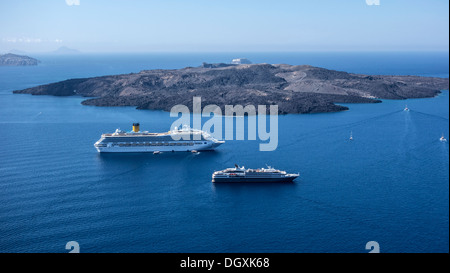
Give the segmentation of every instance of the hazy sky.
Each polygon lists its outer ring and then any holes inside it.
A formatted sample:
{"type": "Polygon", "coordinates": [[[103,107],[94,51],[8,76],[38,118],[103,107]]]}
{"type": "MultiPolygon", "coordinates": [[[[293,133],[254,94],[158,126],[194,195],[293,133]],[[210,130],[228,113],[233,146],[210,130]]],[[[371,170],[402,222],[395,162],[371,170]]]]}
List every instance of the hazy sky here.
{"type": "Polygon", "coordinates": [[[40,52],[51,51],[63,46],[77,49],[83,52],[135,52],[158,51],[299,51],[322,50],[328,51],[381,50],[440,50],[448,51],[449,43],[449,0],[379,0],[380,5],[368,5],[365,0],[173,0],[0,0],[0,53],[14,49],[29,52],[40,52]]]}

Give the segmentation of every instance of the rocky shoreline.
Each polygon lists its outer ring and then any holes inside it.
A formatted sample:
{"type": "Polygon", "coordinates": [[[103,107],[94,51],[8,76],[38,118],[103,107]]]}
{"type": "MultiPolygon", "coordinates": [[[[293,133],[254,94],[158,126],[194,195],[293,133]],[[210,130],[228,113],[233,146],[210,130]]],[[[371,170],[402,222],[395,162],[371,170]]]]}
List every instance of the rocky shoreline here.
{"type": "Polygon", "coordinates": [[[449,78],[437,78],[413,76],[391,76],[354,74],[306,65],[268,64],[205,64],[199,67],[187,67],[182,69],[164,70],[147,70],[137,73],[68,80],[21,90],[13,91],[17,94],[68,96],[76,95],[90,98],[81,103],[85,105],[104,106],[134,106],[138,109],[164,110],[169,111],[174,105],[181,104],[188,106],[191,110],[193,97],[202,97],[202,105],[215,104],[224,109],[224,105],[265,105],[278,104],[279,114],[298,113],[311,113],[334,112],[348,110],[345,106],[338,105],[338,103],[376,103],[383,99],[400,99],[434,97],[449,86],[449,78]]]}

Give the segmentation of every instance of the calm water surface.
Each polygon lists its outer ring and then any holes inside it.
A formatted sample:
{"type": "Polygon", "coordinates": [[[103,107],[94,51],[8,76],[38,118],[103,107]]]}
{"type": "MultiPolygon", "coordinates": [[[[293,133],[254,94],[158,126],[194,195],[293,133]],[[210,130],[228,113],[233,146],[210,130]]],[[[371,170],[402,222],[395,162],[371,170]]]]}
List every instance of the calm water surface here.
{"type": "Polygon", "coordinates": [[[449,146],[439,141],[441,134],[449,135],[449,92],[445,91],[435,98],[400,101],[386,100],[379,104],[349,104],[350,111],[330,114],[289,115],[279,116],[279,146],[275,152],[258,152],[259,141],[228,141],[214,152],[203,152],[199,154],[98,154],[92,145],[102,134],[120,128],[128,130],[133,122],[140,121],[142,130],[166,131],[175,119],[161,111],[140,111],[130,107],[109,108],[81,106],[83,98],[19,95],[11,94],[14,90],[71,78],[138,72],[144,69],[196,66],[204,62],[228,62],[235,57],[246,57],[255,62],[305,64],[357,73],[415,75],[448,77],[448,53],[275,53],[208,54],[115,55],[35,56],[43,62],[38,67],[0,67],[0,198],[0,252],[66,252],[65,245],[68,241],[78,241],[82,252],[366,252],[365,245],[368,241],[378,241],[382,252],[449,252],[449,146]],[[301,177],[291,184],[211,184],[212,171],[232,166],[236,163],[255,168],[269,165],[292,172],[300,172],[301,177]],[[406,103],[411,111],[402,111],[406,103]],[[348,140],[351,131],[355,141],[348,140]]]}

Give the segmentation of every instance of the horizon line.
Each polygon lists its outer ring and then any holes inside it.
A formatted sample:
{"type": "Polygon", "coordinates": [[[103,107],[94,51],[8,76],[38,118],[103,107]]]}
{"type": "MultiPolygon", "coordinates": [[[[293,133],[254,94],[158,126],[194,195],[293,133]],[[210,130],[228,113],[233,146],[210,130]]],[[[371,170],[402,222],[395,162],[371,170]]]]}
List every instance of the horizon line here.
{"type": "Polygon", "coordinates": [[[371,49],[363,50],[159,50],[137,51],[83,51],[77,50],[77,52],[65,53],[61,53],[53,51],[32,51],[18,50],[13,49],[9,50],[1,50],[0,53],[1,55],[10,53],[18,55],[23,54],[31,54],[54,55],[73,55],[96,54],[141,54],[164,53],[181,53],[185,54],[190,53],[196,53],[201,54],[208,53],[226,53],[224,54],[231,53],[229,54],[236,53],[449,53],[450,51],[447,49],[431,50],[421,50],[415,49],[401,50],[397,49],[387,50],[369,50],[371,49]],[[18,53],[14,53],[15,50],[18,53]]]}

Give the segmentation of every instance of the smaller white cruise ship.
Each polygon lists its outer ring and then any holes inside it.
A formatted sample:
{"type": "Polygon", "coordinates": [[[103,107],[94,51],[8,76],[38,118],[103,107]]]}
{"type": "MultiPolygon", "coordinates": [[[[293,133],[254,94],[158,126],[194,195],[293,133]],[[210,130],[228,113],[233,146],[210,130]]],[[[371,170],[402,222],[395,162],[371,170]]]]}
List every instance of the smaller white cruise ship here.
{"type": "Polygon", "coordinates": [[[225,142],[216,139],[206,132],[199,130],[190,128],[187,126],[182,126],[182,128],[176,128],[172,131],[160,133],[151,133],[147,131],[139,131],[140,123],[134,123],[132,132],[126,132],[118,129],[113,133],[102,134],[101,138],[97,141],[94,145],[98,152],[117,152],[121,153],[126,152],[152,152],[156,154],[163,152],[178,152],[182,151],[186,152],[212,150],[225,142]]]}
{"type": "Polygon", "coordinates": [[[234,183],[241,182],[291,182],[297,178],[300,174],[290,174],[285,171],[278,170],[271,167],[258,169],[247,169],[244,167],[239,167],[236,163],[234,168],[228,168],[224,170],[219,171],[215,171],[212,175],[212,182],[218,183],[219,182],[230,182],[234,183]]]}

